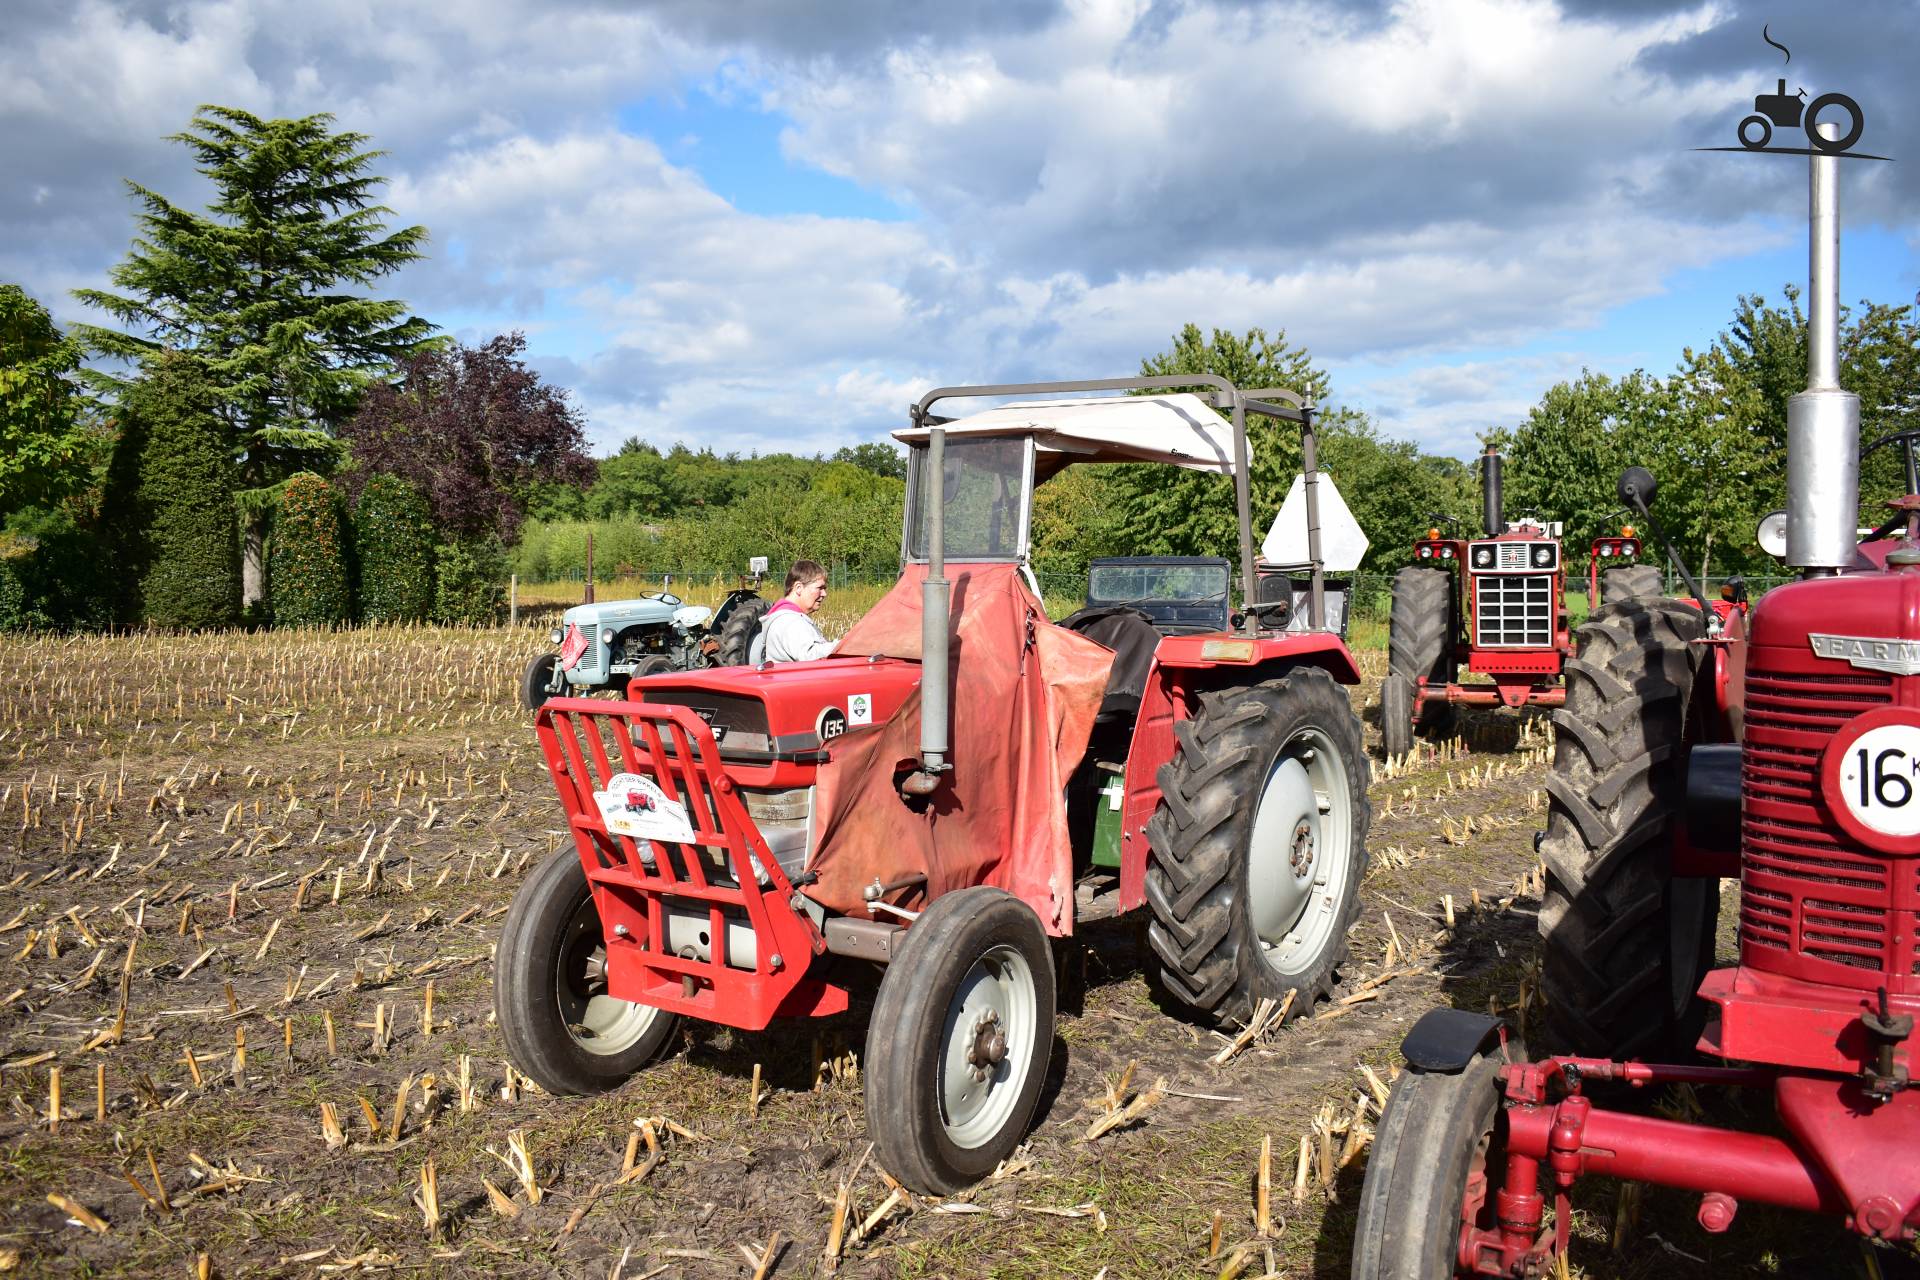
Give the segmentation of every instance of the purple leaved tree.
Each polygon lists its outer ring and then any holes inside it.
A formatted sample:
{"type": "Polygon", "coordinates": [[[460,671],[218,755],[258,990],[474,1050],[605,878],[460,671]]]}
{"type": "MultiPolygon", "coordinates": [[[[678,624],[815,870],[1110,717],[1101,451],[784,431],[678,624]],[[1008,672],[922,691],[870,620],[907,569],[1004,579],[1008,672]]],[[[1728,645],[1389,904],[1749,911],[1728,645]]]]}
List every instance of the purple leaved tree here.
{"type": "Polygon", "coordinates": [[[398,381],[372,387],[340,434],[350,445],[353,465],[347,481],[354,494],[375,474],[390,474],[411,482],[425,497],[442,537],[465,540],[495,535],[507,545],[516,539],[531,491],[542,483],[590,484],[596,467],[586,450],[581,418],[564,390],[547,384],[519,358],[526,345],[524,334],[503,334],[476,348],[457,345],[432,350],[404,362],[398,381]]]}

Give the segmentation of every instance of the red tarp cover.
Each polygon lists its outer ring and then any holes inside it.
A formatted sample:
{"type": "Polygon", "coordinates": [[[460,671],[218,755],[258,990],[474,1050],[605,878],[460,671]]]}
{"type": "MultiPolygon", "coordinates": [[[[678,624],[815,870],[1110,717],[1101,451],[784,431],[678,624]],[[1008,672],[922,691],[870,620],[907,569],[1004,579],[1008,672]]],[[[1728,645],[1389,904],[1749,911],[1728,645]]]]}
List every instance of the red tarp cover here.
{"type": "MultiPolygon", "coordinates": [[[[830,761],[820,769],[816,796],[817,852],[811,865],[821,878],[808,894],[839,913],[867,916],[862,887],[924,872],[929,896],[978,884],[998,885],[1026,901],[1053,935],[1072,932],[1072,858],[1063,801],[1065,785],[1084,753],[1113,657],[1111,650],[1051,623],[1014,565],[948,565],[951,588],[951,773],[919,813],[899,797],[896,780],[918,762],[920,719],[917,689],[888,723],[848,732],[829,743],[830,761]]],[[[841,639],[836,655],[920,658],[924,565],[908,565],[899,583],[841,639]]],[[[927,901],[916,889],[887,894],[889,901],[919,908],[927,901]]]]}

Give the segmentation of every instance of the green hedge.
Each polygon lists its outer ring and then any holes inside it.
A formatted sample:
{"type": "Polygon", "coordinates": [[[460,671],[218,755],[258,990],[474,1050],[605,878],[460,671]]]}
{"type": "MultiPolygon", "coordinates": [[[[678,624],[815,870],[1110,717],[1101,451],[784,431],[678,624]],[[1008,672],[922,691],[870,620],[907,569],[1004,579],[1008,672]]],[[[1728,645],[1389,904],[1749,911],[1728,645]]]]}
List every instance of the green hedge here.
{"type": "Polygon", "coordinates": [[[505,613],[508,569],[505,553],[498,540],[486,539],[442,543],[435,548],[436,573],[433,621],[447,625],[493,625],[505,613]]]}
{"type": "Polygon", "coordinates": [[[352,616],[344,531],[335,490],[319,475],[305,471],[290,478],[283,491],[274,523],[269,558],[269,595],[276,624],[288,626],[336,626],[349,622],[352,616]]]}
{"type": "Polygon", "coordinates": [[[390,475],[375,475],[362,491],[354,515],[354,539],[359,576],[358,598],[362,620],[369,622],[417,622],[426,620],[435,608],[435,588],[433,554],[435,533],[426,501],[410,483],[390,475]]]}
{"type": "Polygon", "coordinates": [[[233,626],[240,614],[240,560],[233,498],[235,477],[215,394],[194,359],[176,352],[154,361],[122,397],[119,409],[121,433],[110,468],[103,519],[118,532],[119,566],[122,576],[122,615],[131,621],[185,628],[233,626]]]}

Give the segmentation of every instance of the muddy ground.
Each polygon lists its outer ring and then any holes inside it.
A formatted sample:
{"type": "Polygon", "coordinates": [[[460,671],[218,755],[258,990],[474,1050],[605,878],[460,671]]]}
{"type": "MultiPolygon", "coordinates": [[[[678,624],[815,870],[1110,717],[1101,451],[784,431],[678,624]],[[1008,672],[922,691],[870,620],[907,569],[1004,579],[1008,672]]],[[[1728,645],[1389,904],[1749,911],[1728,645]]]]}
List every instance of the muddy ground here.
{"type": "MultiPolygon", "coordinates": [[[[996,1181],[949,1202],[899,1200],[868,1156],[858,1071],[869,1001],[836,1018],[751,1034],[695,1027],[670,1059],[614,1094],[591,1101],[550,1099],[511,1077],[491,1015],[490,950],[517,882],[559,839],[556,805],[513,685],[538,633],[425,631],[0,642],[0,1269],[48,1275],[466,1274],[715,1277],[823,1275],[841,1188],[848,1203],[837,1272],[849,1276],[1344,1276],[1377,1081],[1392,1077],[1400,1035],[1437,1002],[1537,1018],[1518,1004],[1534,962],[1534,832],[1543,819],[1547,726],[1500,713],[1470,720],[1464,743],[1392,772],[1376,759],[1371,871],[1340,998],[1215,1065],[1228,1040],[1163,1004],[1146,977],[1149,953],[1133,918],[1091,925],[1068,958],[1053,1067],[1029,1146],[996,1181]],[[1088,1141],[1096,1121],[1132,1100],[1135,1118],[1088,1141]],[[1262,1143],[1270,1150],[1267,1231],[1258,1231],[1262,1143]]],[[[1701,1233],[1689,1198],[1595,1182],[1576,1211],[1576,1272],[1597,1276],[1830,1275],[1853,1265],[1857,1247],[1819,1222],[1747,1209],[1730,1237],[1701,1233]]]]}

